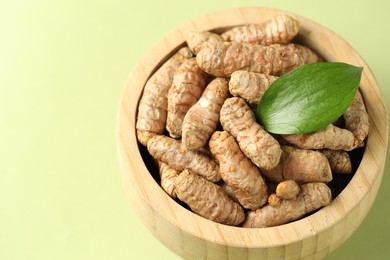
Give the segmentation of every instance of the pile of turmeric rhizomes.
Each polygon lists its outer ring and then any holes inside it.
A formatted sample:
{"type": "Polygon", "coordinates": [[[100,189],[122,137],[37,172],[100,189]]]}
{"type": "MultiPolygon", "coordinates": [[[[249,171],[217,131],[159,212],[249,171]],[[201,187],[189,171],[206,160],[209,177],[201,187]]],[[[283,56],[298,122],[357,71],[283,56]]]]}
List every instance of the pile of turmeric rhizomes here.
{"type": "Polygon", "coordinates": [[[280,15],[261,24],[251,24],[233,28],[219,35],[208,31],[188,33],[187,46],[177,51],[147,81],[139,104],[136,126],[138,139],[158,164],[161,186],[171,197],[187,204],[193,212],[206,218],[223,224],[246,227],[266,227],[280,225],[300,218],[331,203],[333,193],[327,184],[332,181],[334,174],[350,174],[353,170],[348,152],[363,146],[369,130],[368,115],[361,95],[358,90],[349,108],[338,121],[310,134],[271,135],[257,122],[253,111],[269,85],[280,76],[302,65],[323,61],[322,57],[306,46],[291,42],[299,31],[299,21],[288,15],[280,15]]]}

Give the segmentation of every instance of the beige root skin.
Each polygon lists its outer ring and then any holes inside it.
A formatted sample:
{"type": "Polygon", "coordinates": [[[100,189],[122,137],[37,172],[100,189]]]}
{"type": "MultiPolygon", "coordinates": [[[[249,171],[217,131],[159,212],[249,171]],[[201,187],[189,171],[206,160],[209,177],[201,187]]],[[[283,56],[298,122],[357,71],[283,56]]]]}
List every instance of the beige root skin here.
{"type": "Polygon", "coordinates": [[[166,136],[160,135],[156,135],[148,141],[147,146],[149,152],[153,158],[168,165],[172,168],[178,171],[183,171],[184,169],[188,169],[193,172],[202,176],[208,180],[212,182],[218,182],[221,178],[219,171],[219,167],[214,160],[209,157],[201,152],[197,151],[188,150],[183,147],[181,141],[166,136]]]}
{"type": "Polygon", "coordinates": [[[352,132],[357,140],[361,143],[363,143],[368,134],[369,130],[369,118],[361,95],[358,89],[355,95],[354,99],[349,107],[343,115],[345,122],[345,127],[352,132]]]}
{"type": "Polygon", "coordinates": [[[272,169],[277,165],[280,159],[282,152],[281,148],[278,142],[258,124],[256,122],[253,112],[242,98],[235,97],[226,99],[221,109],[220,116],[220,121],[224,130],[230,133],[237,141],[242,152],[256,165],[262,170],[272,169]]]}
{"type": "Polygon", "coordinates": [[[234,188],[233,188],[224,182],[220,182],[222,183],[219,183],[219,185],[228,195],[234,202],[239,203],[239,201],[236,196],[236,194],[234,188]]]}
{"type": "Polygon", "coordinates": [[[205,87],[206,81],[206,75],[197,64],[195,58],[191,59],[185,60],[175,73],[171,87],[168,93],[168,111],[166,127],[171,137],[178,138],[182,135],[182,125],[185,115],[191,106],[197,102],[201,95],[205,87]]]}
{"type": "Polygon", "coordinates": [[[146,83],[144,89],[138,108],[137,121],[136,125],[137,133],[137,138],[142,145],[146,146],[148,140],[157,134],[162,134],[165,128],[167,113],[167,97],[170,86],[171,87],[173,78],[176,71],[184,60],[191,58],[192,54],[188,47],[184,47],[175,54],[158,69],[146,83]]]}
{"type": "Polygon", "coordinates": [[[224,131],[216,131],[212,136],[209,143],[210,149],[213,154],[219,163],[220,167],[220,173],[222,178],[227,184],[233,188],[236,197],[244,208],[251,209],[257,209],[266,203],[268,196],[267,187],[258,169],[241,151],[235,139],[228,133],[224,131]]]}
{"type": "Polygon", "coordinates": [[[295,44],[296,49],[297,48],[301,55],[303,59],[305,64],[309,64],[319,62],[323,62],[324,60],[322,57],[315,52],[309,48],[305,46],[297,44],[295,44]]]}
{"type": "Polygon", "coordinates": [[[262,173],[269,181],[278,183],[287,180],[292,180],[298,183],[321,182],[330,182],[332,179],[332,172],[327,158],[321,152],[304,149],[299,149],[288,146],[282,146],[283,154],[282,152],[281,158],[277,166],[269,170],[263,170],[262,173]]]}
{"type": "Polygon", "coordinates": [[[236,97],[238,96],[244,99],[249,104],[253,107],[257,106],[263,94],[267,90],[271,83],[278,78],[275,76],[239,70],[232,73],[229,83],[229,90],[232,95],[236,97]]]}
{"type": "Polygon", "coordinates": [[[324,149],[319,151],[324,154],[327,158],[329,162],[331,169],[333,173],[344,174],[348,174],[352,172],[352,166],[350,158],[347,152],[340,150],[334,150],[324,149]]]}
{"type": "Polygon", "coordinates": [[[217,127],[219,120],[219,116],[220,110],[225,100],[229,96],[228,83],[224,78],[217,78],[209,83],[198,102],[190,108],[184,118],[182,129],[182,142],[187,149],[198,149],[204,146],[208,141],[210,137],[217,127]]]}
{"type": "Polygon", "coordinates": [[[328,126],[313,133],[307,134],[299,134],[283,135],[283,138],[290,143],[295,145],[300,148],[305,149],[322,149],[341,150],[350,151],[362,145],[355,137],[351,131],[337,127],[331,124],[328,126]]]}
{"type": "Polygon", "coordinates": [[[243,42],[260,44],[261,45],[268,45],[278,43],[284,44],[290,42],[298,33],[300,25],[298,21],[292,17],[288,15],[279,15],[263,23],[259,24],[250,24],[233,28],[225,32],[221,35],[224,40],[229,41],[243,42]]]}
{"type": "Polygon", "coordinates": [[[234,71],[241,70],[273,75],[277,76],[282,75],[287,72],[304,64],[304,60],[302,56],[301,51],[292,44],[283,45],[275,44],[267,46],[243,43],[243,44],[235,42],[216,42],[201,49],[196,58],[198,65],[206,72],[217,77],[229,77],[234,71]]]}
{"type": "Polygon", "coordinates": [[[276,192],[276,196],[282,199],[288,199],[286,200],[292,199],[296,199],[300,191],[300,187],[295,181],[291,180],[288,180],[281,182],[277,185],[276,192]]]}
{"type": "Polygon", "coordinates": [[[177,197],[175,190],[174,183],[176,178],[179,176],[180,172],[168,166],[167,164],[159,162],[158,165],[159,166],[160,184],[164,191],[173,198],[177,197]]]}
{"type": "Polygon", "coordinates": [[[219,35],[208,31],[205,31],[201,32],[190,32],[187,36],[186,41],[188,46],[194,54],[196,54],[203,48],[211,44],[218,42],[222,42],[225,40],[219,35]]]}
{"type": "Polygon", "coordinates": [[[189,206],[192,210],[192,211],[205,218],[223,224],[236,226],[244,221],[245,215],[243,210],[240,205],[231,200],[223,189],[217,185],[206,180],[198,175],[186,170],[179,175],[180,176],[176,179],[175,186],[178,198],[189,206]]]}
{"type": "Polygon", "coordinates": [[[276,206],[266,205],[263,207],[254,211],[250,211],[247,213],[245,222],[243,223],[243,227],[252,228],[257,228],[270,227],[285,224],[291,221],[296,220],[315,210],[330,204],[331,200],[331,191],[327,185],[323,183],[308,183],[300,186],[301,190],[296,199],[292,200],[281,200],[280,205],[276,206]]]}

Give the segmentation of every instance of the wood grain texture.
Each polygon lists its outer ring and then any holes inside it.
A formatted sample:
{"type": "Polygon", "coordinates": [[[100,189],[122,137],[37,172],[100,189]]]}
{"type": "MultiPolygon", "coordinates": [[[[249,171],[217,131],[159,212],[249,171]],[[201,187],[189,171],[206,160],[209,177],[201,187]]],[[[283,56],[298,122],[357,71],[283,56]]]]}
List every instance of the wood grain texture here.
{"type": "Polygon", "coordinates": [[[385,105],[374,77],[368,66],[356,52],[342,39],[334,33],[313,22],[293,14],[299,20],[301,27],[297,41],[312,48],[329,61],[340,61],[364,67],[360,87],[368,112],[371,126],[364,155],[360,165],[351,181],[330,205],[307,217],[291,223],[273,228],[251,229],[234,227],[218,224],[203,218],[189,211],[174,201],[161,189],[148,171],[143,161],[138,147],[135,130],[137,107],[144,84],[156,68],[184,43],[186,34],[192,30],[212,30],[220,32],[232,26],[248,23],[260,23],[283,12],[279,10],[262,8],[238,8],[205,15],[179,27],[167,35],[144,56],[132,72],[126,84],[119,106],[117,122],[117,146],[122,179],[127,189],[131,203],[146,226],[160,241],[177,254],[186,259],[279,259],[318,259],[327,255],[344,242],[356,229],[364,219],[376,197],[382,178],[388,142],[387,138],[388,126],[385,105]]]}

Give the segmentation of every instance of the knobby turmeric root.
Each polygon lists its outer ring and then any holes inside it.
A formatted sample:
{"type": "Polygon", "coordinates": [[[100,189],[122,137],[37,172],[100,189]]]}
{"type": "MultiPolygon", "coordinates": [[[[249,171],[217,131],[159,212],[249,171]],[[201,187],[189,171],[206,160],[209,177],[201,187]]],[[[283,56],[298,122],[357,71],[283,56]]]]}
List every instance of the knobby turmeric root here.
{"type": "Polygon", "coordinates": [[[208,180],[212,182],[218,182],[221,178],[219,171],[219,167],[214,160],[209,157],[203,153],[198,151],[187,150],[182,146],[181,141],[166,136],[160,135],[156,135],[148,141],[147,146],[149,152],[153,158],[168,165],[172,168],[178,171],[182,171],[188,169],[193,172],[202,176],[208,180]]]}
{"type": "Polygon", "coordinates": [[[355,137],[351,131],[337,127],[331,124],[328,126],[313,133],[307,134],[297,134],[283,135],[283,138],[290,143],[295,145],[300,148],[305,149],[322,149],[341,150],[350,151],[354,149],[363,145],[355,137]]]}
{"type": "Polygon", "coordinates": [[[288,180],[281,182],[277,185],[276,190],[276,196],[277,196],[282,199],[296,199],[300,191],[300,187],[295,181],[291,180],[288,180]]]}
{"type": "Polygon", "coordinates": [[[250,43],[254,43],[262,45],[268,45],[276,43],[280,43],[284,44],[290,42],[298,33],[300,25],[298,21],[294,18],[288,15],[283,14],[272,18],[265,22],[260,24],[250,24],[233,28],[221,34],[222,38],[227,41],[245,42],[250,43]]]}
{"type": "Polygon", "coordinates": [[[183,61],[184,62],[177,70],[174,76],[171,88],[169,89],[168,96],[168,113],[166,127],[171,137],[178,138],[182,135],[182,125],[185,115],[191,106],[195,104],[201,96],[206,84],[206,73],[200,69],[194,58],[183,61]]]}
{"type": "Polygon", "coordinates": [[[170,86],[171,87],[173,78],[176,71],[185,59],[192,58],[192,54],[188,47],[183,47],[159,68],[150,78],[145,85],[141,99],[138,108],[136,127],[137,131],[137,137],[140,143],[146,146],[147,141],[156,134],[162,134],[165,128],[167,113],[167,97],[170,86]]]}
{"type": "Polygon", "coordinates": [[[210,44],[217,42],[222,42],[225,40],[219,35],[208,31],[204,31],[202,32],[191,32],[187,35],[186,40],[187,44],[190,49],[195,55],[203,48],[209,45],[210,44]]]}
{"type": "Polygon", "coordinates": [[[180,173],[180,171],[178,171],[170,167],[166,164],[164,163],[158,162],[160,179],[160,184],[164,191],[169,195],[174,198],[178,197],[177,196],[175,190],[174,184],[175,180],[178,176],[180,173]]]}
{"type": "Polygon", "coordinates": [[[309,48],[305,46],[297,44],[295,44],[295,46],[298,50],[303,59],[305,64],[309,64],[319,62],[321,62],[325,60],[319,55],[315,52],[309,48]]]}
{"type": "Polygon", "coordinates": [[[272,82],[276,80],[278,77],[270,75],[252,72],[241,70],[232,73],[229,83],[229,90],[232,95],[237,97],[238,96],[242,98],[246,101],[253,107],[257,106],[261,98],[264,93],[268,88],[272,82]]]}
{"type": "Polygon", "coordinates": [[[279,197],[274,193],[273,193],[269,195],[268,200],[268,204],[273,207],[277,207],[280,206],[282,199],[279,197]]]}
{"type": "Polygon", "coordinates": [[[302,149],[297,149],[290,146],[282,146],[283,153],[277,166],[269,170],[263,170],[262,173],[268,180],[277,183],[286,180],[292,180],[299,183],[320,182],[330,182],[332,179],[332,172],[328,161],[325,155],[317,151],[302,149]]]}
{"type": "Polygon", "coordinates": [[[182,129],[182,142],[187,149],[197,149],[203,147],[208,141],[210,137],[217,127],[219,120],[219,116],[220,110],[229,93],[228,88],[228,84],[226,80],[222,78],[216,78],[207,86],[198,102],[190,108],[184,118],[182,129]]]}
{"type": "Polygon", "coordinates": [[[357,140],[361,143],[363,143],[368,134],[369,128],[369,120],[368,115],[361,95],[358,89],[355,95],[354,99],[349,107],[345,112],[343,116],[345,120],[345,127],[352,132],[357,140]]]}
{"type": "Polygon", "coordinates": [[[205,71],[212,75],[222,77],[229,77],[234,71],[243,70],[278,76],[282,75],[287,72],[304,64],[322,61],[321,57],[310,49],[301,45],[291,43],[284,45],[278,44],[274,44],[267,46],[244,43],[230,42],[215,42],[206,44],[198,53],[196,59],[199,66],[205,71]]]}
{"type": "Polygon", "coordinates": [[[258,169],[241,151],[233,136],[224,131],[216,131],[212,136],[209,143],[210,149],[213,154],[219,163],[221,176],[225,183],[232,187],[237,199],[244,208],[251,209],[257,209],[266,203],[268,196],[267,187],[258,169]]]}
{"type": "Polygon", "coordinates": [[[238,198],[237,200],[236,194],[233,188],[227,184],[223,181],[219,183],[219,186],[228,194],[229,198],[231,198],[234,202],[239,203],[238,198]]]}
{"type": "Polygon", "coordinates": [[[230,133],[237,141],[243,153],[256,165],[262,170],[272,169],[278,164],[282,151],[278,142],[256,122],[253,112],[243,99],[237,97],[227,98],[223,105],[220,112],[220,121],[224,130],[230,133]]]}
{"type": "Polygon", "coordinates": [[[273,207],[279,207],[282,201],[283,200],[296,199],[300,191],[300,187],[295,181],[291,180],[286,180],[288,181],[283,181],[281,182],[276,186],[275,193],[270,194],[268,198],[268,204],[273,207]]]}
{"type": "Polygon", "coordinates": [[[243,227],[259,228],[275,226],[285,224],[291,221],[298,219],[315,210],[330,204],[332,196],[331,195],[331,191],[327,185],[323,183],[308,183],[300,186],[301,190],[296,199],[285,200],[281,200],[279,206],[276,202],[275,206],[267,205],[254,211],[249,211],[246,216],[246,219],[243,224],[243,227]]]}
{"type": "Polygon", "coordinates": [[[185,169],[178,177],[175,182],[175,188],[179,199],[187,204],[192,210],[194,212],[207,219],[223,224],[236,226],[237,225],[244,221],[245,215],[243,210],[240,205],[231,200],[221,187],[208,181],[200,176],[185,169]]]}
{"type": "Polygon", "coordinates": [[[278,76],[287,72],[304,64],[305,62],[300,50],[292,43],[285,45],[275,44],[267,46],[244,43],[241,44],[236,42],[215,42],[217,43],[209,44],[200,50],[196,57],[198,65],[206,72],[217,77],[229,77],[234,71],[243,70],[278,76]]]}
{"type": "Polygon", "coordinates": [[[324,154],[327,158],[329,162],[330,167],[333,173],[346,174],[348,174],[352,172],[352,166],[350,158],[347,152],[340,150],[334,150],[324,149],[319,151],[324,154]]]}

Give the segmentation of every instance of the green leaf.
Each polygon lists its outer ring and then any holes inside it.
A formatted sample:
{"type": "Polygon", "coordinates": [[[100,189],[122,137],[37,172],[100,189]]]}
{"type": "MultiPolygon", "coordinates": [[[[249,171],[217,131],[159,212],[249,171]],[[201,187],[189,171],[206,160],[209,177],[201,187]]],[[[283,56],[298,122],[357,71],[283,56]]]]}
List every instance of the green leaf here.
{"type": "Polygon", "coordinates": [[[269,132],[279,134],[302,134],[316,131],[330,124],[340,117],[350,105],[359,86],[363,68],[339,62],[321,62],[304,65],[297,68],[282,76],[272,83],[262,97],[257,107],[256,113],[256,117],[259,123],[269,132]]]}

